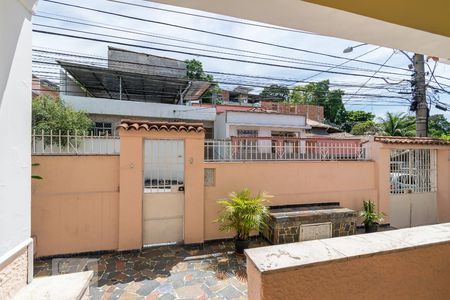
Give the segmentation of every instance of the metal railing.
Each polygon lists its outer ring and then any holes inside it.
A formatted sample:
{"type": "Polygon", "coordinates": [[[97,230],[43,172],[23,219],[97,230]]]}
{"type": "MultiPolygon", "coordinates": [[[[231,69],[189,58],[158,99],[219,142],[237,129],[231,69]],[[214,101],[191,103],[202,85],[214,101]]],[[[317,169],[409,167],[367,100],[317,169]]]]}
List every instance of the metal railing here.
{"type": "Polygon", "coordinates": [[[316,160],[370,160],[369,149],[366,142],[362,144],[358,141],[352,140],[347,141],[343,140],[338,140],[320,141],[305,139],[272,139],[250,138],[251,139],[225,140],[205,140],[205,161],[213,162],[222,161],[250,161],[273,160],[307,160],[311,161],[316,160]]]}
{"type": "Polygon", "coordinates": [[[119,154],[120,150],[120,138],[114,134],[112,135],[96,135],[92,132],[82,132],[40,131],[33,130],[32,134],[31,145],[32,154],[36,155],[43,154],[47,155],[66,154],[88,155],[89,154],[119,154]]]}
{"type": "Polygon", "coordinates": [[[437,189],[437,173],[436,150],[432,149],[392,149],[390,152],[390,194],[417,193],[435,192],[437,189]]]}

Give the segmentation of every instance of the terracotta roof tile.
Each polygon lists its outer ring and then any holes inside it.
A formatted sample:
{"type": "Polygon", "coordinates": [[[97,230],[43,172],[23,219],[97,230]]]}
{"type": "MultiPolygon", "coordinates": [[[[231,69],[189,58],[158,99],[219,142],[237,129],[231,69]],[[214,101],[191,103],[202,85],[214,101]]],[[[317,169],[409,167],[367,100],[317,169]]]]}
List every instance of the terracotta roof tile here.
{"type": "Polygon", "coordinates": [[[122,120],[120,125],[116,128],[120,129],[121,128],[127,131],[132,130],[141,130],[152,131],[150,130],[161,131],[192,132],[200,133],[198,132],[204,132],[203,123],[196,123],[174,122],[154,122],[148,121],[126,120],[122,120]]]}
{"type": "Polygon", "coordinates": [[[450,141],[447,141],[440,139],[428,137],[407,137],[385,136],[376,136],[374,139],[375,141],[388,144],[404,144],[425,145],[449,145],[450,147],[450,141]]]}

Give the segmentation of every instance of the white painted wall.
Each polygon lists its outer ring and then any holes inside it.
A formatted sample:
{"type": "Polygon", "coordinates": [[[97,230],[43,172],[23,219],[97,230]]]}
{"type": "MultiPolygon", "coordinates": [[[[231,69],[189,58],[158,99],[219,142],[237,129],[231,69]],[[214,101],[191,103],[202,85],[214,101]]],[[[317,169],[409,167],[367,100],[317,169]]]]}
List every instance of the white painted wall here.
{"type": "Polygon", "coordinates": [[[75,96],[61,95],[62,101],[77,110],[82,110],[88,113],[93,114],[116,115],[134,117],[152,117],[157,118],[176,119],[195,120],[214,121],[216,116],[216,112],[215,108],[210,108],[168,104],[128,101],[114,100],[102,98],[83,97],[75,96]]]}
{"type": "MultiPolygon", "coordinates": [[[[294,115],[276,114],[254,113],[246,112],[237,112],[229,111],[217,115],[214,128],[215,139],[224,139],[229,138],[232,136],[237,136],[237,129],[258,130],[258,137],[271,137],[273,131],[297,132],[300,138],[305,132],[305,130],[311,128],[306,123],[306,118],[303,116],[294,115]]],[[[260,143],[266,143],[261,141],[260,141],[260,143]]]]}
{"type": "Polygon", "coordinates": [[[306,117],[298,115],[278,114],[263,113],[253,112],[246,112],[226,111],[226,120],[227,124],[245,125],[252,126],[263,126],[282,127],[307,128],[308,126],[306,123],[306,117]]]}
{"type": "Polygon", "coordinates": [[[32,82],[31,61],[31,47],[32,39],[31,12],[36,0],[0,0],[0,139],[0,257],[30,237],[31,201],[31,154],[30,150],[31,130],[31,88],[32,82]]]}
{"type": "Polygon", "coordinates": [[[226,117],[226,113],[219,113],[221,114],[217,114],[216,119],[214,123],[214,139],[223,139],[227,138],[227,130],[226,117]]]}

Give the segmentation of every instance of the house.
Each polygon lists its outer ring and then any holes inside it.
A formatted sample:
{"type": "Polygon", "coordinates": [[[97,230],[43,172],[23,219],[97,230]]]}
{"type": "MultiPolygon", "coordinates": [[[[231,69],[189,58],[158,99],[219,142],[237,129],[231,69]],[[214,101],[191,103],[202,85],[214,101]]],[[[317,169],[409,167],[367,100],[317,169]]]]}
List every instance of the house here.
{"type": "Polygon", "coordinates": [[[280,102],[268,101],[260,101],[260,105],[261,109],[268,111],[273,111],[281,113],[304,115],[310,120],[318,122],[323,122],[324,118],[324,107],[318,105],[300,104],[280,102]]]}
{"type": "Polygon", "coordinates": [[[63,61],[59,61],[62,71],[60,96],[63,102],[77,110],[83,110],[87,112],[94,123],[93,134],[113,134],[121,119],[128,119],[160,121],[170,121],[203,122],[208,137],[212,137],[213,127],[216,111],[212,108],[202,108],[185,105],[199,99],[211,86],[211,82],[201,81],[196,81],[186,78],[186,65],[183,61],[110,47],[108,47],[108,55],[107,66],[87,65],[63,61]]]}
{"type": "Polygon", "coordinates": [[[253,103],[258,102],[258,95],[252,94],[249,93],[254,89],[247,87],[242,86],[238,86],[232,90],[221,89],[219,94],[218,95],[218,101],[221,103],[231,103],[229,104],[238,103],[242,104],[253,103]]]}
{"type": "Polygon", "coordinates": [[[308,135],[313,135],[326,136],[326,135],[330,136],[337,133],[341,133],[344,131],[340,129],[330,125],[311,119],[308,118],[307,122],[311,127],[312,128],[308,131],[308,135]]]}
{"type": "Polygon", "coordinates": [[[48,80],[39,78],[39,77],[33,74],[32,77],[32,96],[33,98],[41,95],[46,95],[55,98],[59,97],[59,87],[54,83],[48,80]]]}
{"type": "Polygon", "coordinates": [[[232,110],[227,110],[217,115],[214,127],[214,135],[216,139],[226,139],[234,137],[245,138],[252,138],[256,137],[261,138],[284,137],[293,137],[298,138],[304,136],[306,132],[310,128],[306,121],[306,117],[298,115],[276,113],[268,112],[261,110],[254,109],[246,111],[232,110]]]}
{"type": "MultiPolygon", "coordinates": [[[[343,131],[337,128],[322,122],[324,120],[323,113],[324,111],[322,106],[307,105],[299,104],[288,104],[265,101],[261,101],[260,103],[252,104],[203,104],[197,103],[192,105],[196,107],[215,108],[217,113],[214,137],[220,139],[225,138],[229,138],[231,134],[221,134],[223,126],[223,122],[222,118],[226,115],[221,115],[227,111],[242,112],[264,112],[268,114],[277,115],[281,116],[286,115],[290,116],[295,119],[293,116],[300,116],[301,119],[307,116],[306,121],[307,126],[292,130],[297,133],[301,132],[306,133],[306,136],[331,136],[336,133],[342,133],[343,131]]],[[[265,120],[267,114],[261,114],[257,115],[251,115],[255,118],[260,118],[265,120]]],[[[263,136],[272,136],[266,132],[263,136]]],[[[340,138],[340,136],[332,136],[335,138],[340,138]]],[[[236,136],[236,132],[229,131],[234,134],[236,136]]],[[[283,117],[278,118],[283,119],[283,117]]]]}

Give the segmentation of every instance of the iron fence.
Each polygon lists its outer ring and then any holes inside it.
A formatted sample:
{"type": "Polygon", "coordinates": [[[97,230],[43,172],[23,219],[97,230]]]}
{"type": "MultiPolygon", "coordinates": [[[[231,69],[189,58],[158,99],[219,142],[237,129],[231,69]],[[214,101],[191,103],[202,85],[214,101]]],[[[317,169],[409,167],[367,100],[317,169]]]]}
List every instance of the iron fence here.
{"type": "Polygon", "coordinates": [[[311,161],[318,160],[370,160],[369,149],[366,143],[362,143],[354,140],[344,141],[340,140],[320,141],[304,139],[266,139],[254,138],[256,139],[220,140],[205,140],[205,161],[211,162],[224,161],[252,161],[275,160],[307,160],[311,161]]]}
{"type": "Polygon", "coordinates": [[[47,131],[39,131],[33,130],[31,141],[32,154],[36,155],[43,154],[47,155],[58,154],[75,154],[79,155],[98,154],[118,154],[120,151],[120,138],[114,134],[96,135],[92,132],[87,133],[74,131],[75,132],[47,131]]]}
{"type": "Polygon", "coordinates": [[[392,149],[390,153],[390,194],[413,193],[418,193],[435,192],[437,187],[436,172],[437,168],[436,161],[436,150],[430,149],[392,149]]]}

